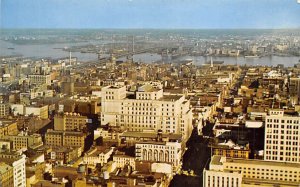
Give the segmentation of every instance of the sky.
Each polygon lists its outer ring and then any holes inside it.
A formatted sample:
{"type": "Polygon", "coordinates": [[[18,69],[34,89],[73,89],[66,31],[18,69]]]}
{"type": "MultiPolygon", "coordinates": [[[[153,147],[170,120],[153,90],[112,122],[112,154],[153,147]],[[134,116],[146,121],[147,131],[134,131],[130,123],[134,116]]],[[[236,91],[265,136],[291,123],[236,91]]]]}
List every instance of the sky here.
{"type": "Polygon", "coordinates": [[[164,28],[173,29],[180,28],[185,29],[189,28],[200,29],[205,29],[246,28],[300,28],[300,4],[295,0],[0,0],[0,27],[3,28],[164,28]]]}

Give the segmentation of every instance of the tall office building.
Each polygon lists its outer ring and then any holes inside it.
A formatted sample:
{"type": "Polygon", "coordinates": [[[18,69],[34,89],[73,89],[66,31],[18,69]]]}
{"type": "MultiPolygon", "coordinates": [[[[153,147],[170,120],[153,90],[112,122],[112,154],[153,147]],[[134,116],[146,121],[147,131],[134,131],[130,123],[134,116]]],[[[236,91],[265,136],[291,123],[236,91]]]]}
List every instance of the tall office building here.
{"type": "Polygon", "coordinates": [[[140,86],[135,94],[127,96],[126,87],[119,87],[109,86],[102,88],[101,99],[101,125],[109,124],[115,126],[119,126],[127,130],[132,131],[155,130],[155,131],[162,130],[163,133],[174,133],[183,134],[184,139],[187,139],[190,135],[192,131],[192,112],[190,108],[190,102],[182,95],[164,95],[162,89],[156,89],[149,85],[140,86]]]}
{"type": "Polygon", "coordinates": [[[270,110],[268,116],[266,116],[265,129],[265,145],[264,149],[265,153],[264,156],[264,160],[283,162],[295,162],[300,163],[300,122],[300,116],[292,116],[284,115],[284,110],[270,110]]]}

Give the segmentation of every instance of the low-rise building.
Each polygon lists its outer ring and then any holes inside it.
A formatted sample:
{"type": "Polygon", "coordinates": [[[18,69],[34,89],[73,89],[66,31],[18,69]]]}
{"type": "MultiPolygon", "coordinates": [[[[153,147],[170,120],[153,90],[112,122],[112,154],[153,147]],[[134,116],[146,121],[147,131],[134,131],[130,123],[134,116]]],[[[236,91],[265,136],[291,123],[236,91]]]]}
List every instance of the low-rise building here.
{"type": "Polygon", "coordinates": [[[31,106],[26,106],[25,109],[25,115],[31,115],[39,117],[42,119],[48,119],[48,105],[29,105],[31,106]]]}
{"type": "Polygon", "coordinates": [[[208,146],[212,148],[212,155],[218,155],[228,157],[239,158],[243,158],[248,159],[249,157],[250,151],[249,144],[244,145],[240,145],[236,144],[231,140],[220,143],[212,143],[208,146]]]}
{"type": "Polygon", "coordinates": [[[182,142],[183,137],[182,136],[181,134],[165,133],[161,133],[160,131],[159,135],[157,132],[153,131],[146,131],[138,132],[128,131],[124,131],[120,136],[121,141],[128,146],[132,146],[142,141],[157,141],[158,138],[161,138],[162,141],[169,142],[182,142]],[[159,136],[161,137],[158,137],[159,136]]]}
{"type": "Polygon", "coordinates": [[[42,75],[35,74],[31,75],[28,75],[29,80],[31,84],[41,85],[45,84],[46,85],[51,85],[51,75],[42,75]]]}
{"type": "Polygon", "coordinates": [[[149,161],[160,162],[171,163],[175,170],[176,169],[181,165],[182,149],[182,144],[179,142],[168,142],[164,141],[163,142],[161,138],[158,138],[157,141],[147,141],[136,143],[135,146],[136,151],[135,154],[136,160],[141,161],[149,161]]]}
{"type": "Polygon", "coordinates": [[[82,151],[83,151],[85,143],[86,134],[82,132],[64,131],[57,131],[49,129],[46,133],[45,136],[46,145],[52,146],[56,146],[77,147],[81,147],[82,151]]]}
{"type": "Polygon", "coordinates": [[[113,153],[114,149],[113,147],[109,148],[107,147],[95,146],[97,147],[93,147],[84,155],[83,160],[83,162],[89,166],[93,166],[92,167],[96,166],[96,164],[101,164],[103,167],[103,164],[107,163],[109,158],[110,158],[111,154],[113,153]]]}
{"type": "Polygon", "coordinates": [[[13,167],[3,162],[0,162],[0,181],[1,187],[12,187],[14,184],[14,178],[13,167]]]}
{"type": "Polygon", "coordinates": [[[43,145],[42,138],[40,134],[37,134],[29,135],[24,132],[19,133],[21,134],[15,135],[7,135],[3,137],[3,138],[8,140],[12,142],[12,149],[17,151],[21,149],[34,148],[38,147],[43,145]]]}
{"type": "Polygon", "coordinates": [[[128,156],[128,155],[121,154],[117,154],[113,156],[113,161],[116,162],[118,168],[124,168],[124,166],[129,165],[127,166],[131,166],[134,171],[135,169],[135,157],[128,156]]]}
{"type": "Polygon", "coordinates": [[[0,138],[2,138],[6,135],[17,135],[18,133],[17,122],[13,120],[1,120],[0,123],[0,138]]]}
{"type": "Polygon", "coordinates": [[[50,159],[53,161],[59,162],[65,164],[67,164],[75,160],[81,156],[82,152],[80,147],[52,147],[50,154],[50,159]]]}
{"type": "Polygon", "coordinates": [[[120,128],[116,127],[110,127],[106,128],[98,128],[95,130],[94,131],[94,140],[95,140],[101,137],[103,144],[103,145],[108,146],[115,146],[115,145],[119,146],[121,142],[121,138],[120,137],[123,133],[123,132],[120,128]]]}
{"type": "Polygon", "coordinates": [[[12,146],[13,142],[6,139],[0,139],[0,152],[4,152],[12,150],[12,146]]]}

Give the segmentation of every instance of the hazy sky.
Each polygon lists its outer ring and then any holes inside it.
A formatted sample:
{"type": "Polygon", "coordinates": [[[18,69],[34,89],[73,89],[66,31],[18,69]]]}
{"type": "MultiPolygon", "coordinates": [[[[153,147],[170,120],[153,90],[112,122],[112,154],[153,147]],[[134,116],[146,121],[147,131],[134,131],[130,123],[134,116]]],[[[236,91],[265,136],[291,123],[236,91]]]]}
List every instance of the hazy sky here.
{"type": "Polygon", "coordinates": [[[300,28],[300,4],[295,0],[0,0],[1,4],[1,18],[0,26],[3,28],[296,28],[300,28]]]}

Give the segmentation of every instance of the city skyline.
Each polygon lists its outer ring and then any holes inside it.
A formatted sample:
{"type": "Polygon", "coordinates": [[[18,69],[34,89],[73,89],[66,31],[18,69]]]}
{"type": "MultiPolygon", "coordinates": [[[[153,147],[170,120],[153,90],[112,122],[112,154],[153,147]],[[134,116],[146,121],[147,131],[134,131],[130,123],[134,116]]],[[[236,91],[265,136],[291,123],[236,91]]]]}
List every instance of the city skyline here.
{"type": "Polygon", "coordinates": [[[101,28],[143,28],[166,29],[234,29],[244,28],[263,29],[269,28],[271,29],[282,28],[300,28],[300,6],[296,0],[263,0],[258,3],[254,1],[246,0],[219,0],[207,1],[177,0],[173,1],[167,0],[162,1],[154,0],[90,0],[86,1],[74,0],[69,1],[63,0],[39,0],[30,0],[25,2],[20,0],[1,0],[1,20],[0,27],[3,28],[101,28]]]}

